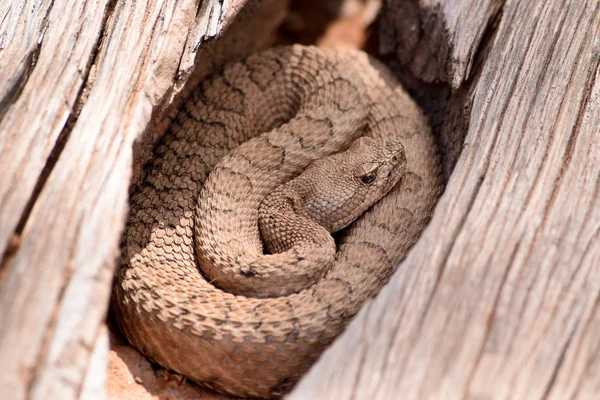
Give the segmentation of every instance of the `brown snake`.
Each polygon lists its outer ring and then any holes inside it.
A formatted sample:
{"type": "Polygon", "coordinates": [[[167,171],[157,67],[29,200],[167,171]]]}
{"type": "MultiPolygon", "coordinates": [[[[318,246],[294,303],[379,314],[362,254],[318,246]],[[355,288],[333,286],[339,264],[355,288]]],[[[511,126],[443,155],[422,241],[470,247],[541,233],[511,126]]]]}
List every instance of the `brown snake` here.
{"type": "Polygon", "coordinates": [[[112,308],[118,324],[131,343],[153,360],[206,386],[238,396],[275,397],[287,391],[342,330],[364,301],[377,293],[417,239],[429,219],[441,189],[440,166],[428,124],[419,109],[384,67],[360,51],[327,50],[292,45],[255,54],[204,81],[188,100],[157,147],[145,179],[132,191],[131,209],[123,241],[121,264],[115,285],[112,308]],[[283,225],[270,217],[284,208],[310,214],[330,231],[347,225],[387,191],[383,183],[388,175],[400,183],[335,238],[311,230],[305,214],[283,225]],[[315,162],[296,182],[276,188],[295,177],[312,162],[348,148],[359,135],[376,139],[363,139],[341,155],[315,162]],[[280,244],[268,245],[273,254],[264,254],[259,234],[259,213],[262,236],[275,236],[280,244]],[[297,227],[304,235],[293,233],[289,226],[297,227]],[[276,197],[264,197],[275,190],[281,192],[276,197]]]}

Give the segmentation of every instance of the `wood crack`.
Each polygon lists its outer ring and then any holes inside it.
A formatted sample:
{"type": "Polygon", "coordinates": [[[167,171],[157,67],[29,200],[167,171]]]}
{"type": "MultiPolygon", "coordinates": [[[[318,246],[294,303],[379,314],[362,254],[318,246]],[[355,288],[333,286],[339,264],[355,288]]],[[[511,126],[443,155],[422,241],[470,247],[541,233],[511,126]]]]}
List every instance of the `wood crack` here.
{"type": "MultiPolygon", "coordinates": [[[[92,88],[94,83],[94,79],[90,79],[90,75],[95,65],[106,27],[106,24],[109,19],[110,12],[118,0],[112,0],[107,6],[107,9],[101,30],[102,34],[97,37],[95,45],[85,69],[81,74],[82,79],[82,83],[79,88],[76,98],[70,113],[62,130],[59,134],[42,170],[41,171],[25,206],[18,221],[13,233],[13,238],[19,238],[22,233],[41,192],[65,147],[71,132],[77,121],[81,109],[87,98],[88,93],[92,88]]],[[[10,263],[11,255],[15,253],[18,249],[19,243],[17,239],[16,246],[8,246],[0,259],[0,287],[2,284],[2,278],[6,276],[6,273],[2,273],[10,263]]],[[[38,52],[41,45],[40,41],[38,52]]]]}
{"type": "MultiPolygon", "coordinates": [[[[48,27],[48,19],[54,5],[54,0],[49,3],[49,5],[44,16],[42,18],[39,27],[38,38],[36,39],[34,47],[29,51],[24,61],[25,67],[20,71],[18,75],[9,76],[7,89],[4,90],[4,95],[0,99],[0,126],[11,103],[12,105],[17,97],[18,98],[30,75],[36,66],[40,50],[42,46],[46,31],[48,27]]],[[[0,38],[0,53],[3,49],[3,45],[0,38]]],[[[1,26],[7,21],[3,20],[1,26]]]]}

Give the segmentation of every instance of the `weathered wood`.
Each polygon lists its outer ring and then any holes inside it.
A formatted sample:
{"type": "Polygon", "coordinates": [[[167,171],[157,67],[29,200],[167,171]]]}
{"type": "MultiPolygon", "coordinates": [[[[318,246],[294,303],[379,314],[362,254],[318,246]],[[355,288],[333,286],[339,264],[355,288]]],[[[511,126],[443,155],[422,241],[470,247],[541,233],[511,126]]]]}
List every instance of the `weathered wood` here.
{"type": "MultiPolygon", "coordinates": [[[[503,6],[501,19],[490,52],[476,85],[464,149],[429,227],[383,291],[357,317],[288,398],[449,399],[477,398],[512,399],[597,399],[600,392],[600,313],[599,309],[600,251],[600,39],[600,1],[567,2],[556,0],[509,1],[503,6]]],[[[436,12],[436,17],[450,22],[457,11],[463,17],[453,25],[463,27],[458,36],[485,29],[460,10],[450,11],[456,2],[445,2],[448,6],[432,10],[424,7],[418,13],[436,12]]],[[[460,73],[448,81],[461,82],[460,73]]],[[[431,70],[443,70],[446,66],[437,64],[431,70]]],[[[461,2],[474,7],[482,2],[461,2]]]]}
{"type": "Polygon", "coordinates": [[[441,81],[449,83],[455,89],[459,88],[465,80],[469,78],[477,50],[485,33],[500,10],[504,0],[483,0],[479,1],[467,0],[452,1],[444,0],[388,0],[383,3],[381,23],[380,50],[383,54],[392,54],[412,71],[413,75],[426,82],[434,82],[441,81]]]}
{"type": "Polygon", "coordinates": [[[65,4],[63,8],[37,5],[32,1],[26,2],[22,10],[9,1],[11,14],[4,32],[12,32],[9,46],[2,53],[2,65],[0,71],[2,115],[0,130],[0,184],[0,254],[4,254],[20,219],[31,197],[42,170],[75,105],[76,99],[84,84],[90,69],[94,48],[98,43],[103,26],[103,18],[92,18],[96,14],[104,15],[109,0],[85,2],[72,2],[65,4]],[[13,98],[19,89],[14,86],[22,86],[19,95],[13,98]],[[11,63],[9,59],[26,61],[11,63]],[[65,23],[55,23],[62,17],[65,23]],[[47,19],[46,25],[40,19],[47,19]]]}
{"type": "Polygon", "coordinates": [[[27,78],[30,72],[30,68],[34,62],[46,29],[45,20],[52,6],[52,0],[41,1],[24,0],[19,2],[12,2],[8,1],[0,3],[0,83],[0,117],[13,97],[20,89],[21,85],[27,78]]]}
{"type": "Polygon", "coordinates": [[[79,397],[82,400],[102,400],[106,398],[107,394],[107,374],[108,352],[109,343],[108,334],[108,330],[105,326],[101,326],[98,333],[88,364],[79,397]]]}
{"type": "MultiPolygon", "coordinates": [[[[0,313],[2,322],[0,326],[0,360],[6,367],[0,379],[2,391],[17,398],[24,398],[35,376],[47,330],[60,297],[67,265],[59,258],[54,259],[53,251],[70,251],[71,246],[61,245],[61,240],[70,238],[61,236],[64,231],[41,233],[43,240],[54,241],[53,245],[34,245],[26,237],[31,238],[31,226],[27,226],[22,240],[13,240],[13,246],[20,244],[20,249],[7,249],[12,235],[18,236],[24,228],[16,226],[28,211],[28,205],[36,195],[36,184],[43,174],[42,170],[65,127],[91,66],[92,54],[102,31],[103,19],[92,16],[106,13],[108,1],[83,2],[71,1],[62,7],[55,7],[48,13],[48,27],[40,44],[37,60],[19,96],[8,107],[0,126],[0,200],[0,254],[4,255],[1,267],[0,313]],[[34,247],[39,252],[34,260],[23,260],[34,255],[34,247]]],[[[23,36],[32,35],[25,25],[32,9],[22,8],[23,14],[13,20],[23,36]]],[[[24,47],[23,57],[31,58],[31,47],[24,47]]],[[[14,35],[11,43],[20,41],[21,37],[14,35]]],[[[80,299],[74,305],[83,305],[87,302],[80,299]]],[[[62,224],[72,222],[67,219],[57,220],[62,224]]],[[[53,219],[53,210],[44,219],[53,219]]],[[[42,38],[42,32],[34,32],[37,37],[42,38]]],[[[76,315],[77,320],[85,315],[76,315]]],[[[61,201],[59,195],[54,201],[61,201]]]]}
{"type": "MultiPolygon", "coordinates": [[[[0,392],[4,399],[90,397],[95,377],[89,374],[104,362],[107,343],[104,324],[120,236],[127,210],[127,196],[133,158],[131,149],[150,121],[153,109],[166,108],[174,99],[173,81],[180,83],[191,73],[192,63],[181,64],[181,60],[192,59],[201,48],[200,43],[222,33],[222,28],[229,25],[244,1],[204,1],[202,11],[210,10],[210,18],[196,12],[197,1],[158,0],[143,2],[97,0],[26,3],[9,5],[9,16],[3,19],[1,40],[9,37],[11,45],[3,53],[0,76],[11,78],[1,81],[0,162],[0,331],[0,392]],[[211,25],[204,34],[190,38],[190,32],[197,33],[205,29],[194,24],[211,25]],[[11,56],[21,64],[14,65],[5,58],[11,56]]],[[[276,21],[262,21],[251,46],[229,48],[227,54],[245,54],[253,50],[272,29],[276,21]]],[[[254,9],[269,6],[281,9],[280,1],[252,1],[254,9]]],[[[200,65],[211,65],[215,60],[199,61],[200,65]]]]}

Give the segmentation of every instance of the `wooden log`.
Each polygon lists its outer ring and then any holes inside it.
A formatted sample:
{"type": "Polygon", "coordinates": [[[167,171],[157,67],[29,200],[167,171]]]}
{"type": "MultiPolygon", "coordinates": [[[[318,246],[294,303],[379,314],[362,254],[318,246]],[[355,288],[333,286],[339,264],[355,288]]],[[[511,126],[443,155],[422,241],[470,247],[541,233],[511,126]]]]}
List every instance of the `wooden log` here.
{"type": "MultiPolygon", "coordinates": [[[[99,0],[52,2],[42,1],[3,2],[1,41],[11,43],[1,54],[2,78],[0,124],[0,289],[0,393],[10,399],[92,397],[96,376],[90,373],[106,362],[107,341],[104,323],[121,234],[127,211],[127,197],[133,161],[133,142],[142,136],[155,110],[165,110],[189,76],[201,43],[221,35],[246,1],[206,1],[197,13],[195,0],[157,0],[138,2],[99,0]]],[[[254,35],[252,43],[229,47],[220,56],[198,61],[205,69],[230,57],[247,54],[260,45],[277,24],[277,20],[266,21],[247,16],[247,27],[236,31],[254,35]]],[[[283,10],[283,1],[249,1],[245,10],[283,10]]]]}
{"type": "MultiPolygon", "coordinates": [[[[600,1],[565,2],[556,0],[533,0],[503,3],[498,27],[480,27],[481,18],[468,19],[469,11],[486,2],[470,1],[436,1],[443,7],[429,8],[426,1],[406,2],[421,15],[432,13],[447,26],[462,27],[454,30],[456,36],[475,37],[485,29],[494,29],[490,52],[484,60],[482,73],[476,80],[464,148],[429,227],[381,294],[360,311],[348,328],[287,398],[450,399],[597,399],[600,392],[600,287],[600,70],[600,1]]],[[[447,57],[440,57],[428,70],[441,77],[448,72],[447,83],[465,83],[462,70],[448,68],[447,57]]],[[[435,54],[435,40],[429,49],[418,49],[421,54],[435,54]]],[[[467,58],[460,58],[454,65],[468,65],[467,58]]],[[[420,46],[430,46],[429,41],[420,41],[420,46]]]]}

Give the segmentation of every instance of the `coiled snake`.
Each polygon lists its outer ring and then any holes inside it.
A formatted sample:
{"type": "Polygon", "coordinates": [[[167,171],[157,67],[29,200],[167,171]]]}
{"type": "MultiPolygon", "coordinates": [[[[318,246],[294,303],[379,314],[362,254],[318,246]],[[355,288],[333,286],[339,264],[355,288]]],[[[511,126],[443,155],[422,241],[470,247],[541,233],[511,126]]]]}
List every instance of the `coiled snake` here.
{"type": "Polygon", "coordinates": [[[342,330],[364,301],[378,292],[415,241],[429,219],[441,188],[440,167],[430,130],[420,110],[383,66],[362,52],[295,46],[276,48],[252,55],[204,81],[188,100],[157,147],[145,179],[132,191],[130,215],[123,239],[121,265],[115,284],[112,308],[118,324],[131,343],[161,365],[217,390],[240,396],[275,397],[287,391],[342,330]],[[272,254],[264,255],[259,233],[276,238],[268,247],[272,254]],[[335,244],[327,232],[341,228],[361,216],[337,235],[335,244]],[[281,187],[310,165],[305,174],[281,187]],[[281,223],[279,217],[290,212],[294,215],[281,223]],[[329,158],[323,158],[349,148],[348,152],[329,158]],[[324,228],[316,227],[309,219],[320,221],[324,228]],[[377,201],[399,179],[389,193],[377,201]]]}

